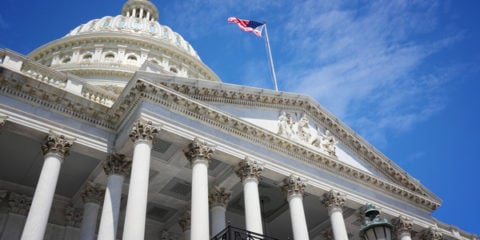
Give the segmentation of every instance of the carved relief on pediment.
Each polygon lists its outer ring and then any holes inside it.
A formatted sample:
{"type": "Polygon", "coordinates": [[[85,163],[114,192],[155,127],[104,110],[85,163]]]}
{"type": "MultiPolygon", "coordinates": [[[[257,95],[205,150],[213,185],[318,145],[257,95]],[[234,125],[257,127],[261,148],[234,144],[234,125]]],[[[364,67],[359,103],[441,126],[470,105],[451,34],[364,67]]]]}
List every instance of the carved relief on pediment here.
{"type": "Polygon", "coordinates": [[[310,125],[308,117],[305,113],[301,114],[301,118],[298,118],[299,114],[282,111],[278,118],[278,129],[277,134],[289,139],[294,140],[303,144],[310,145],[331,156],[336,156],[336,145],[338,142],[334,136],[327,130],[323,133],[317,126],[316,130],[316,134],[313,133],[315,132],[310,125]]]}

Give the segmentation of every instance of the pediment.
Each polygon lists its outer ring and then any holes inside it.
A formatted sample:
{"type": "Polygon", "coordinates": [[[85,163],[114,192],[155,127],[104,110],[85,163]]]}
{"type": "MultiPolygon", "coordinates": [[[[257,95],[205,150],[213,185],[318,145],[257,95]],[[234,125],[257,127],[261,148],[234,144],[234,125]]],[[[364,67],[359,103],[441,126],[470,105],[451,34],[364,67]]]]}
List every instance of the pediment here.
{"type": "MultiPolygon", "coordinates": [[[[301,152],[305,157],[317,159],[342,174],[347,174],[354,178],[406,197],[412,194],[417,196],[415,201],[434,209],[439,206],[440,199],[371,145],[360,137],[352,130],[327,111],[318,103],[310,97],[303,95],[215,82],[157,75],[145,72],[137,72],[134,79],[138,79],[136,84],[140,84],[142,91],[146,91],[151,93],[142,93],[142,97],[155,92],[157,99],[160,91],[164,91],[162,99],[170,99],[185,108],[199,119],[207,118],[211,121],[218,121],[218,126],[230,124],[223,129],[233,128],[266,140],[272,141],[279,145],[277,149],[287,146],[287,148],[298,148],[297,152],[301,152]],[[291,127],[297,132],[289,137],[284,135],[280,130],[280,118],[284,112],[293,118],[291,127]],[[307,119],[310,138],[303,142],[297,131],[303,115],[307,119]],[[332,135],[335,143],[335,155],[329,154],[327,149],[317,145],[322,139],[326,139],[332,135]],[[145,85],[152,85],[146,88],[157,88],[154,90],[146,90],[145,85]]],[[[135,83],[131,83],[126,87],[135,88],[135,83]]]]}

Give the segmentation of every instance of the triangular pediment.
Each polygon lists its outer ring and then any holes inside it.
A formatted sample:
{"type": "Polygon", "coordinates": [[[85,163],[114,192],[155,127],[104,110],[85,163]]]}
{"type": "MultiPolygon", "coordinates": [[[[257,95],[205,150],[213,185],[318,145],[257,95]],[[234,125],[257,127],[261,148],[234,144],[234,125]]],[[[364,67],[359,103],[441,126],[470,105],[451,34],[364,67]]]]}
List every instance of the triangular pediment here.
{"type": "MultiPolygon", "coordinates": [[[[359,180],[365,181],[401,195],[418,194],[418,203],[423,202],[425,198],[432,199],[426,204],[433,209],[439,206],[440,199],[436,196],[380,152],[326,110],[318,103],[310,97],[303,95],[235,85],[215,82],[175,77],[161,76],[145,72],[137,72],[133,79],[141,80],[165,90],[171,99],[188,107],[192,111],[201,115],[206,115],[210,118],[219,122],[228,121],[233,126],[242,130],[254,133],[264,138],[274,139],[277,143],[283,146],[298,148],[308,156],[314,156],[319,159],[328,159],[328,165],[336,171],[350,175],[359,180]],[[280,119],[284,114],[292,117],[290,126],[293,133],[289,136],[280,130],[280,119]],[[303,116],[309,124],[306,128],[311,136],[307,140],[302,140],[302,134],[299,130],[303,116]],[[331,136],[335,150],[334,154],[329,153],[328,145],[322,145],[322,140],[328,140],[331,136]],[[174,92],[178,93],[177,97],[173,96],[174,92]],[[185,101],[193,101],[186,105],[185,101]],[[197,103],[198,107],[191,107],[197,103]]],[[[154,91],[158,95],[158,89],[154,91]]]]}

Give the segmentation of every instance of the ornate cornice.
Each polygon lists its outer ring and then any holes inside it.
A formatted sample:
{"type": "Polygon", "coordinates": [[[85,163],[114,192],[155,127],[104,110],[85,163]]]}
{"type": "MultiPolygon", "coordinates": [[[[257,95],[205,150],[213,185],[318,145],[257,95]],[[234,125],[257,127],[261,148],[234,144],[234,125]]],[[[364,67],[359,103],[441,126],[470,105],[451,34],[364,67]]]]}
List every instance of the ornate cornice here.
{"type": "Polygon", "coordinates": [[[191,216],[190,211],[186,211],[180,218],[178,221],[178,223],[182,229],[183,232],[190,230],[191,226],[191,216]]]}
{"type": "Polygon", "coordinates": [[[119,175],[126,176],[129,174],[131,167],[132,162],[131,161],[126,159],[125,156],[126,155],[114,153],[110,154],[104,162],[103,164],[103,168],[106,174],[109,175],[117,174],[119,175]]]}
{"type": "Polygon", "coordinates": [[[48,154],[46,153],[51,153],[59,155],[62,159],[68,156],[71,145],[72,146],[74,139],[70,139],[66,137],[63,135],[59,135],[54,133],[50,133],[47,137],[47,138],[45,142],[41,147],[41,149],[44,155],[48,154]]]}
{"type": "Polygon", "coordinates": [[[152,142],[157,134],[159,130],[158,127],[154,126],[152,122],[151,121],[147,121],[143,119],[139,119],[133,124],[132,129],[129,135],[130,139],[134,142],[139,141],[139,140],[152,142]]]}
{"type": "Polygon", "coordinates": [[[342,208],[345,202],[345,196],[339,192],[333,191],[335,190],[331,190],[323,194],[322,204],[325,205],[323,206],[329,209],[334,208],[342,208]]]}
{"type": "Polygon", "coordinates": [[[284,184],[282,187],[282,189],[287,196],[287,198],[297,195],[302,196],[304,195],[304,191],[306,186],[306,181],[298,176],[292,175],[290,175],[290,176],[284,179],[284,184]]]}
{"type": "MultiPolygon", "coordinates": [[[[215,92],[217,98],[228,103],[240,103],[244,105],[264,104],[270,107],[286,108],[284,104],[288,103],[291,108],[304,109],[308,114],[311,110],[313,115],[319,114],[326,117],[320,106],[314,106],[308,101],[297,98],[296,100],[277,97],[263,96],[256,94],[196,87],[188,85],[160,82],[158,85],[141,80],[128,84],[127,89],[112,108],[112,112],[116,112],[120,118],[131,113],[137,104],[143,100],[150,101],[162,105],[170,110],[205,123],[229,134],[240,137],[255,144],[262,145],[270,150],[285,154],[314,167],[328,170],[338,175],[369,186],[373,186],[384,191],[419,205],[428,210],[434,210],[440,205],[439,201],[422,192],[422,188],[417,186],[418,182],[412,180],[411,188],[395,184],[339,161],[314,149],[284,138],[274,133],[212,108],[181,94],[185,92],[205,102],[211,92],[215,92]],[[278,98],[283,100],[274,100],[278,98]],[[221,95],[222,91],[225,96],[221,95]]],[[[338,120],[332,121],[325,117],[325,121],[340,127],[338,120]]],[[[388,165],[388,161],[378,157],[378,161],[388,165]]],[[[355,140],[360,138],[355,135],[355,140]]],[[[216,100],[213,96],[210,100],[216,100]]],[[[346,138],[342,136],[342,142],[346,138]]]]}
{"type": "Polygon", "coordinates": [[[264,167],[262,166],[264,165],[254,160],[248,159],[250,158],[246,158],[240,162],[239,163],[237,168],[235,172],[242,182],[246,179],[251,178],[255,179],[260,182],[262,172],[264,167]]]}
{"type": "Polygon", "coordinates": [[[208,162],[211,160],[214,150],[214,148],[208,145],[207,142],[201,140],[197,138],[194,138],[192,142],[183,150],[184,154],[188,161],[189,161],[193,164],[196,160],[207,160],[208,162]]]}
{"type": "Polygon", "coordinates": [[[104,196],[104,189],[103,189],[99,186],[95,185],[92,183],[88,183],[86,187],[84,189],[81,194],[82,199],[84,203],[90,203],[88,202],[94,203],[101,204],[103,200],[104,196]]]}
{"type": "Polygon", "coordinates": [[[209,197],[209,203],[210,207],[212,207],[219,206],[226,207],[231,196],[231,191],[227,191],[225,188],[217,187],[219,186],[214,186],[210,192],[209,197]]]}

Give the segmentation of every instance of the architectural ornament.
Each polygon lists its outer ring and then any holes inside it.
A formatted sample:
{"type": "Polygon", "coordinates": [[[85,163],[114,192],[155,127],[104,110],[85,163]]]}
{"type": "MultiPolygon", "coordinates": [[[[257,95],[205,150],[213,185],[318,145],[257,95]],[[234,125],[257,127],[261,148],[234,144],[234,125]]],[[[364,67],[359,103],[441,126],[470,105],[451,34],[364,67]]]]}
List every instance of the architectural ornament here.
{"type": "Polygon", "coordinates": [[[210,146],[204,141],[201,140],[197,138],[195,138],[187,147],[184,151],[185,156],[192,164],[194,160],[201,159],[202,159],[210,161],[214,151],[214,148],[210,146]]]}
{"type": "Polygon", "coordinates": [[[345,202],[345,196],[342,194],[333,190],[330,190],[330,191],[324,194],[323,195],[322,203],[326,208],[330,209],[335,207],[342,208],[345,202]]]}
{"type": "Polygon", "coordinates": [[[430,227],[430,228],[423,230],[420,235],[420,239],[423,240],[442,240],[444,239],[442,234],[440,232],[437,227],[430,227]]]}
{"type": "Polygon", "coordinates": [[[278,122],[278,134],[282,136],[287,138],[291,138],[293,134],[293,125],[294,123],[292,118],[291,115],[286,113],[287,112],[282,111],[279,117],[278,122]]]}
{"type": "Polygon", "coordinates": [[[403,232],[407,232],[411,233],[413,226],[413,221],[410,219],[402,215],[392,220],[392,223],[394,227],[396,233],[398,234],[403,232]]]}
{"type": "Polygon", "coordinates": [[[82,220],[83,216],[82,209],[78,208],[76,208],[72,205],[70,205],[65,208],[65,217],[66,225],[69,226],[76,227],[80,227],[82,220]]]}
{"type": "Polygon", "coordinates": [[[23,194],[19,194],[12,192],[10,192],[8,196],[8,200],[9,212],[18,214],[23,215],[27,215],[30,208],[32,202],[32,198],[27,196],[23,194]]]}
{"type": "Polygon", "coordinates": [[[302,116],[298,122],[297,129],[297,136],[299,140],[305,142],[309,143],[310,141],[311,135],[310,130],[309,121],[305,113],[303,113],[302,116]]]}
{"type": "Polygon", "coordinates": [[[118,175],[126,176],[129,174],[131,167],[132,162],[129,160],[127,160],[123,154],[111,153],[104,162],[103,164],[103,168],[106,174],[109,175],[117,174],[118,175]]]}
{"type": "Polygon", "coordinates": [[[230,199],[231,195],[231,191],[227,191],[226,189],[222,187],[214,186],[209,195],[209,203],[210,207],[220,206],[225,207],[230,199]]]}
{"type": "Polygon", "coordinates": [[[155,127],[151,121],[147,121],[143,119],[138,119],[133,125],[132,129],[129,135],[130,139],[134,142],[138,141],[139,140],[144,140],[152,142],[155,137],[158,133],[159,129],[156,126],[155,127]]]}
{"type": "Polygon", "coordinates": [[[89,182],[81,194],[82,199],[84,203],[92,202],[94,203],[101,204],[103,200],[104,196],[104,190],[99,186],[89,182]]]}
{"type": "Polygon", "coordinates": [[[325,230],[321,232],[321,234],[325,240],[334,240],[333,231],[331,227],[330,227],[325,230]]]}
{"type": "Polygon", "coordinates": [[[186,211],[180,218],[178,221],[179,224],[182,229],[183,232],[190,230],[191,226],[191,215],[190,211],[186,211]]]}
{"type": "Polygon", "coordinates": [[[254,178],[258,181],[260,180],[263,169],[263,164],[260,163],[256,161],[252,160],[247,157],[242,161],[239,164],[235,172],[242,182],[246,179],[249,178],[254,178]]]}
{"type": "Polygon", "coordinates": [[[0,127],[4,126],[6,122],[6,121],[8,118],[8,116],[1,114],[0,115],[0,127]]]}
{"type": "Polygon", "coordinates": [[[45,142],[41,147],[43,154],[45,155],[48,153],[52,153],[60,155],[61,158],[65,158],[69,153],[69,151],[73,143],[74,139],[69,139],[67,138],[63,135],[59,135],[54,133],[50,133],[47,137],[46,141],[45,142]]]}
{"type": "Polygon", "coordinates": [[[326,130],[325,135],[322,139],[321,144],[322,147],[328,154],[332,156],[336,156],[336,144],[338,143],[334,136],[329,132],[331,131],[326,130]]]}
{"type": "Polygon", "coordinates": [[[290,176],[284,179],[284,184],[282,188],[282,189],[288,197],[295,195],[298,195],[303,196],[306,185],[306,181],[297,176],[293,175],[290,175],[290,176]]]}

